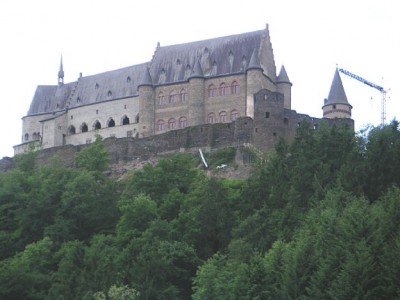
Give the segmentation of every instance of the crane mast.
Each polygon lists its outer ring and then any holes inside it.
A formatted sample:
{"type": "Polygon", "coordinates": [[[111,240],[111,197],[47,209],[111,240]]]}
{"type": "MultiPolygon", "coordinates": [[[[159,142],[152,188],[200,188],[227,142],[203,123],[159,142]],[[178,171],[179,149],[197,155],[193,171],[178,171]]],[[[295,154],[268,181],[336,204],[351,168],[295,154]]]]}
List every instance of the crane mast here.
{"type": "Polygon", "coordinates": [[[385,126],[386,116],[386,91],[383,87],[369,81],[361,77],[341,68],[337,69],[342,73],[363,83],[371,87],[376,89],[381,92],[381,126],[385,126]]]}

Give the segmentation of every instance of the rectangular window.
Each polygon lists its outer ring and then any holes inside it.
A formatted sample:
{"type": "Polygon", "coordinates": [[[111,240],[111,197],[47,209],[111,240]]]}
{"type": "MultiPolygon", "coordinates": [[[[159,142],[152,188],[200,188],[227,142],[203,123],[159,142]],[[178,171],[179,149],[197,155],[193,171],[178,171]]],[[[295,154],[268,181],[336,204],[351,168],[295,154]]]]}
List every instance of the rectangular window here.
{"type": "Polygon", "coordinates": [[[265,118],[269,118],[270,114],[269,112],[265,112],[265,118]]]}

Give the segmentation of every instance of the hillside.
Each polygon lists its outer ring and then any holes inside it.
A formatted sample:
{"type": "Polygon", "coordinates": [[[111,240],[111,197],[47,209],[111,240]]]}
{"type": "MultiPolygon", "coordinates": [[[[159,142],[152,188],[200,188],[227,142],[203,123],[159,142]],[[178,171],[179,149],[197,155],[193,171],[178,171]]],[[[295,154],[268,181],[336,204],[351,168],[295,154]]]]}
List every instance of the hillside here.
{"type": "Polygon", "coordinates": [[[0,299],[293,299],[396,299],[400,297],[400,172],[400,131],[397,121],[382,128],[370,128],[356,135],[346,126],[315,129],[305,122],[298,127],[294,141],[290,145],[281,139],[272,151],[261,153],[250,147],[239,149],[227,147],[205,155],[210,168],[205,171],[197,154],[183,153],[165,155],[147,164],[110,166],[110,158],[101,139],[78,152],[74,161],[75,168],[68,167],[56,156],[46,164],[35,166],[35,152],[16,157],[16,168],[0,174],[0,299]],[[241,165],[244,156],[248,165],[241,165]]]}

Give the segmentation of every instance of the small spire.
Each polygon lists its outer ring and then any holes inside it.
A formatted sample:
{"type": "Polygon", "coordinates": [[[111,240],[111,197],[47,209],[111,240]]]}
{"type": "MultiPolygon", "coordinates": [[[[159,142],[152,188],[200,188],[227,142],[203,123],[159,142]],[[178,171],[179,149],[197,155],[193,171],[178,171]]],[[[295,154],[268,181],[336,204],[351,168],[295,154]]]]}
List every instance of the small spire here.
{"type": "Polygon", "coordinates": [[[64,83],[64,78],[63,63],[62,55],[61,54],[60,68],[58,74],[58,82],[59,86],[63,85],[64,83]]]}
{"type": "Polygon", "coordinates": [[[141,82],[138,86],[138,87],[143,86],[153,86],[152,77],[151,79],[150,71],[148,67],[147,66],[141,82]]]}
{"type": "Polygon", "coordinates": [[[290,80],[285,69],[284,65],[282,65],[280,72],[277,79],[277,83],[289,83],[291,84],[290,80]]]}
{"type": "Polygon", "coordinates": [[[249,64],[247,68],[247,70],[252,69],[258,69],[263,70],[260,64],[258,56],[257,50],[256,47],[253,51],[249,64]]]}
{"type": "Polygon", "coordinates": [[[337,68],[336,67],[334,77],[332,82],[329,94],[326,102],[324,103],[325,105],[330,104],[345,104],[350,105],[348,102],[339,72],[337,68]]]}
{"type": "Polygon", "coordinates": [[[201,65],[199,60],[196,60],[195,64],[193,68],[192,73],[191,72],[190,78],[202,78],[204,77],[204,73],[203,73],[201,65]]]}

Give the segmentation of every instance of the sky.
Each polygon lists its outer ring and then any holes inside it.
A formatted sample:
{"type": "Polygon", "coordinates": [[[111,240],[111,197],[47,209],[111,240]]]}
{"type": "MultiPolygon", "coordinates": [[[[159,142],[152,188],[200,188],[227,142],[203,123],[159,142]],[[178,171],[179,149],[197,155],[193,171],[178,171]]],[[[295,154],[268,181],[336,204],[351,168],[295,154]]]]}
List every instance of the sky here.
{"type": "MultiPolygon", "coordinates": [[[[189,42],[259,30],[264,29],[268,23],[278,73],[284,65],[292,84],[292,110],[315,117],[322,117],[323,100],[328,96],[336,67],[345,69],[387,89],[386,112],[386,122],[400,118],[400,58],[400,17],[396,0],[278,0],[219,0],[206,0],[193,2],[186,0],[149,0],[145,1],[123,0],[71,0],[67,1],[51,0],[0,0],[0,86],[1,90],[0,115],[0,157],[13,156],[13,145],[21,144],[22,118],[27,113],[37,85],[56,85],[61,54],[63,58],[65,83],[75,81],[81,73],[86,76],[150,61],[158,42],[163,46],[189,42]]],[[[340,74],[349,103],[353,106],[353,117],[357,131],[369,125],[379,126],[381,119],[381,92],[345,75],[340,74]]]]}

